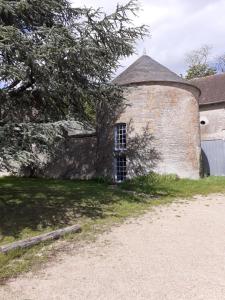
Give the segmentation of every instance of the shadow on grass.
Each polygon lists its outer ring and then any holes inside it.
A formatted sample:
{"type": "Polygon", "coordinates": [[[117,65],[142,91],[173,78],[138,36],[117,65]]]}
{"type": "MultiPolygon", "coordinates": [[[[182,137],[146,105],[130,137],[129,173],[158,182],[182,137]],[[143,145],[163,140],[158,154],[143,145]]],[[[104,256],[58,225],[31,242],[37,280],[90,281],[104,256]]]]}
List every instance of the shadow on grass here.
{"type": "MultiPolygon", "coordinates": [[[[124,195],[118,190],[110,189],[107,184],[94,181],[74,181],[66,180],[62,181],[56,180],[25,179],[21,178],[2,178],[0,181],[0,233],[2,237],[7,236],[18,238],[24,229],[34,231],[42,230],[47,227],[58,228],[74,223],[77,219],[82,217],[95,218],[104,218],[106,210],[110,211],[110,206],[120,201],[124,195]]],[[[127,201],[141,201],[134,197],[127,195],[126,198],[127,201]]]]}
{"type": "Polygon", "coordinates": [[[0,179],[0,243],[10,240],[21,238],[46,230],[63,227],[72,224],[83,218],[95,219],[104,218],[111,216],[118,216],[122,213],[123,209],[132,209],[137,204],[143,204],[153,197],[159,198],[160,204],[164,202],[170,197],[191,197],[196,194],[204,194],[220,192],[225,192],[225,178],[219,177],[214,177],[197,180],[179,179],[174,175],[161,176],[153,173],[146,176],[138,177],[123,183],[117,188],[112,188],[107,184],[99,181],[57,180],[34,179],[14,178],[4,178],[0,179]],[[146,194],[150,196],[149,198],[140,196],[140,194],[146,194]],[[128,193],[125,191],[133,191],[136,193],[128,193]]]}

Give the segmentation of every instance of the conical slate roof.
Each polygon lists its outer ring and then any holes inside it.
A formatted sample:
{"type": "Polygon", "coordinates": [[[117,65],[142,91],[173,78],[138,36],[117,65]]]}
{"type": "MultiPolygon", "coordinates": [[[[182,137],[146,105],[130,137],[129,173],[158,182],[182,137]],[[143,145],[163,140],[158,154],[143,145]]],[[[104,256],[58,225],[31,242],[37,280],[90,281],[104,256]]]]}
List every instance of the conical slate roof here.
{"type": "Polygon", "coordinates": [[[173,82],[184,83],[189,84],[186,81],[170,70],[146,55],[143,55],[131,65],[117,77],[113,80],[113,83],[120,85],[126,85],[134,83],[149,82],[173,82]]]}

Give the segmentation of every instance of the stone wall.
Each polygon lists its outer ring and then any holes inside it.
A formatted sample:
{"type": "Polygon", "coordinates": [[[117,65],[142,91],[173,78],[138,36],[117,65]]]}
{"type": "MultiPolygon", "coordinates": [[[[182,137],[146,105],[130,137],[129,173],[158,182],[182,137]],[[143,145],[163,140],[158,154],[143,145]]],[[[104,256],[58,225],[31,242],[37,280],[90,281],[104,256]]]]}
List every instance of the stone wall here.
{"type": "Polygon", "coordinates": [[[225,139],[225,103],[217,103],[219,104],[215,104],[200,106],[200,123],[203,123],[200,125],[201,131],[201,140],[206,140],[225,139]]]}
{"type": "MultiPolygon", "coordinates": [[[[145,150],[145,143],[146,131],[154,137],[151,146],[156,150],[151,153],[160,155],[160,159],[157,166],[154,170],[159,173],[176,174],[181,177],[194,178],[199,178],[200,139],[199,116],[198,104],[196,100],[198,93],[196,89],[188,85],[175,83],[160,83],[138,84],[132,85],[126,88],[124,94],[127,101],[126,109],[121,113],[116,122],[123,122],[127,124],[128,128],[128,145],[132,140],[134,152],[141,147],[145,150]]],[[[98,176],[114,177],[114,130],[115,119],[109,120],[109,113],[104,113],[105,118],[101,120],[99,130],[97,130],[98,140],[95,135],[70,136],[63,142],[52,161],[41,172],[40,176],[54,178],[83,179],[89,179],[98,176]]],[[[201,110],[201,116],[206,115],[210,122],[207,128],[207,134],[213,134],[218,130],[222,132],[224,127],[221,120],[223,120],[224,107],[216,107],[210,113],[206,110],[201,110]],[[218,120],[218,125],[209,125],[214,122],[218,120]]],[[[137,155],[135,159],[128,159],[128,176],[135,176],[134,167],[140,162],[141,157],[137,155]]],[[[151,152],[146,152],[142,163],[142,164],[148,172],[148,160],[146,154],[151,152]]]]}
{"type": "Polygon", "coordinates": [[[43,173],[44,177],[54,178],[73,179],[90,179],[96,176],[96,136],[83,136],[79,137],[73,136],[75,137],[69,137],[66,141],[60,148],[61,148],[56,155],[55,159],[50,163],[46,167],[43,173]]]}
{"type": "MultiPolygon", "coordinates": [[[[124,122],[128,124],[132,124],[131,136],[137,133],[141,135],[144,129],[148,126],[151,133],[155,137],[154,145],[156,149],[160,154],[161,158],[155,171],[161,173],[171,173],[176,174],[180,177],[185,178],[199,178],[200,162],[200,140],[199,117],[199,110],[197,101],[198,91],[190,86],[182,84],[171,83],[155,83],[153,84],[146,84],[129,86],[125,92],[125,96],[129,104],[126,109],[119,118],[118,122],[124,122]]],[[[129,173],[131,171],[128,166],[129,173]]]]}

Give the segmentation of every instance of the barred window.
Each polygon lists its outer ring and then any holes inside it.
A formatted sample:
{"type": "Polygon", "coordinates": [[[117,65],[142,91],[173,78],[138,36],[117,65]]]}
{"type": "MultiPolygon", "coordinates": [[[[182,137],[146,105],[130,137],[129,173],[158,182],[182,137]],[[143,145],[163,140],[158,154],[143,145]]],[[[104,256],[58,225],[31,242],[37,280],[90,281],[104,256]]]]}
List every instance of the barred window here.
{"type": "Polygon", "coordinates": [[[126,124],[124,123],[118,123],[120,124],[116,124],[115,129],[115,150],[125,150],[127,145],[125,144],[127,143],[126,138],[126,124]]]}
{"type": "Polygon", "coordinates": [[[116,157],[116,180],[117,182],[121,182],[125,180],[126,179],[127,171],[127,167],[126,156],[124,155],[122,156],[120,156],[116,157]]]}

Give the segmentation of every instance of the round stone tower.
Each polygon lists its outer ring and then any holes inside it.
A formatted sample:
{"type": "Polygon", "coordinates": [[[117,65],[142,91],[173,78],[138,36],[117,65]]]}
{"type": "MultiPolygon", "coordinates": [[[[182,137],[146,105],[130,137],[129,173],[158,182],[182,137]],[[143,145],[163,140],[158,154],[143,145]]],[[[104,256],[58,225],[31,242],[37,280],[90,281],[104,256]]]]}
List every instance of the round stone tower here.
{"type": "MultiPolygon", "coordinates": [[[[145,127],[151,133],[154,138],[154,146],[156,150],[160,154],[160,158],[154,170],[159,173],[164,174],[176,174],[182,178],[190,178],[195,179],[199,178],[200,166],[200,138],[198,98],[200,94],[200,90],[177,75],[148,56],[144,54],[113,81],[117,85],[124,86],[124,91],[128,104],[126,108],[118,120],[118,124],[132,124],[132,135],[139,134],[140,136],[145,127]]],[[[127,174],[132,174],[132,170],[129,170],[129,164],[127,164],[127,174]]]]}

